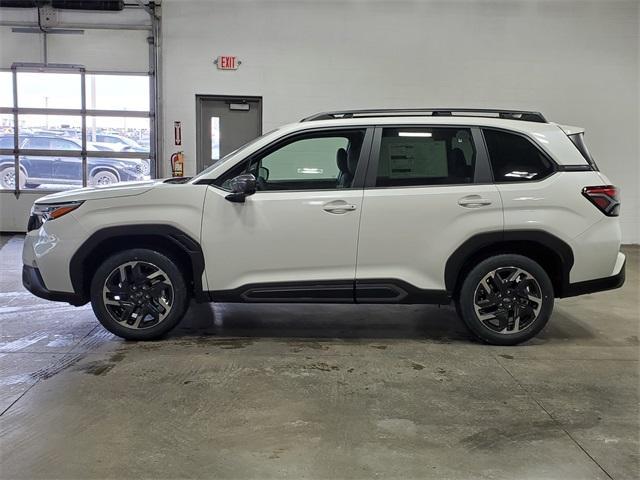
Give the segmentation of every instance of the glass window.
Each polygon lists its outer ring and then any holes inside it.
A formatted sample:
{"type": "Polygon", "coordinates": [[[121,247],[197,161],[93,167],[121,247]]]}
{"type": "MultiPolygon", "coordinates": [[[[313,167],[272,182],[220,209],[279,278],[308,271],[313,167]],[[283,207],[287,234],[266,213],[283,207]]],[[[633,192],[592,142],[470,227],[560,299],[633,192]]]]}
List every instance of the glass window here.
{"type": "Polygon", "coordinates": [[[55,136],[80,139],[81,135],[81,116],[52,115],[34,114],[32,115],[19,115],[18,119],[20,135],[45,136],[55,136]]]}
{"type": "Polygon", "coordinates": [[[56,108],[81,109],[81,81],[80,74],[62,73],[42,73],[18,72],[17,76],[18,92],[18,106],[22,108],[56,108]]]}
{"type": "Polygon", "coordinates": [[[211,159],[215,161],[219,160],[220,156],[220,126],[219,117],[210,117],[211,125],[210,133],[211,137],[211,159]]]}
{"type": "Polygon", "coordinates": [[[307,133],[290,140],[276,149],[252,160],[250,165],[242,164],[223,177],[222,188],[228,188],[228,181],[240,173],[252,173],[257,177],[258,190],[299,190],[349,188],[352,184],[360,154],[365,131],[366,130],[351,130],[307,133]]]}
{"type": "Polygon", "coordinates": [[[101,117],[89,116],[87,119],[87,147],[93,147],[97,150],[122,152],[149,152],[150,144],[150,122],[149,118],[128,117],[101,117]]]}
{"type": "Polygon", "coordinates": [[[0,72],[0,107],[13,107],[13,80],[11,72],[0,72]]]}
{"type": "Polygon", "coordinates": [[[150,107],[149,102],[149,76],[109,75],[86,75],[85,84],[87,95],[87,109],[142,111],[148,111],[150,107]]]}
{"type": "Polygon", "coordinates": [[[14,119],[12,114],[0,114],[0,136],[10,135],[11,136],[13,135],[14,131],[13,125],[14,119]]]}
{"type": "Polygon", "coordinates": [[[598,170],[598,168],[586,145],[584,141],[584,133],[582,132],[576,134],[568,135],[568,137],[576,147],[585,159],[594,170],[598,170]]]}
{"type": "Polygon", "coordinates": [[[397,186],[413,186],[472,183],[474,176],[476,152],[470,130],[454,128],[384,128],[381,141],[376,186],[382,187],[397,186]]]}
{"type": "Polygon", "coordinates": [[[146,180],[150,178],[150,164],[149,159],[111,158],[107,158],[87,157],[87,181],[89,186],[103,186],[122,182],[146,180]]]}
{"type": "MultiPolygon", "coordinates": [[[[56,190],[64,190],[82,187],[82,159],[79,157],[63,157],[52,155],[45,156],[37,155],[24,155],[19,158],[21,171],[20,185],[21,189],[56,190]]],[[[30,148],[41,148],[39,147],[27,147],[30,148]]]]}
{"type": "Polygon", "coordinates": [[[484,129],[483,131],[489,154],[495,182],[512,182],[538,180],[547,176],[554,171],[553,163],[529,140],[523,136],[503,131],[484,129]]]}

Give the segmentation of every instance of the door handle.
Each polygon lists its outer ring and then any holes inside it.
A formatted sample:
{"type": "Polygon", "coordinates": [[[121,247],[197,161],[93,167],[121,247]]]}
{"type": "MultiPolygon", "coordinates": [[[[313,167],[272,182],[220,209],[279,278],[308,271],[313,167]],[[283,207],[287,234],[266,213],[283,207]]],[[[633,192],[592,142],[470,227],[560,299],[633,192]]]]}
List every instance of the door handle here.
{"type": "Polygon", "coordinates": [[[354,211],[357,209],[356,205],[350,204],[345,203],[347,202],[341,201],[335,202],[329,202],[323,206],[323,210],[329,213],[337,214],[341,214],[346,213],[350,211],[354,211]]]}
{"type": "Polygon", "coordinates": [[[458,204],[463,207],[468,208],[476,208],[484,206],[491,205],[492,201],[479,195],[470,195],[462,198],[458,200],[458,204]]]}

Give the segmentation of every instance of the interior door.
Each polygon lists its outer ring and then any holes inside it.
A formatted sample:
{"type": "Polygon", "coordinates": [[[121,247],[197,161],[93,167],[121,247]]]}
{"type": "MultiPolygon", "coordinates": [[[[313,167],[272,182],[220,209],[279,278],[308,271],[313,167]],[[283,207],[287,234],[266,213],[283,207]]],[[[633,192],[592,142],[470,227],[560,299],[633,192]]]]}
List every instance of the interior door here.
{"type": "Polygon", "coordinates": [[[222,157],[262,134],[262,110],[261,97],[197,96],[197,141],[198,145],[197,164],[198,173],[222,157]]]}
{"type": "Polygon", "coordinates": [[[206,277],[215,301],[256,301],[353,302],[357,242],[363,195],[364,165],[372,133],[361,129],[350,129],[347,133],[323,131],[318,138],[310,137],[288,139],[285,143],[245,161],[234,167],[209,188],[205,200],[202,230],[202,244],[206,261],[206,277]],[[239,173],[255,172],[259,177],[257,193],[247,196],[244,203],[234,203],[227,200],[229,180],[239,173]],[[348,160],[351,165],[351,178],[344,179],[345,169],[338,168],[338,160],[348,160]]]}
{"type": "Polygon", "coordinates": [[[379,301],[446,302],[444,276],[446,261],[459,245],[477,233],[492,231],[502,232],[503,226],[502,202],[498,190],[491,182],[486,154],[480,142],[478,129],[459,127],[418,127],[413,125],[408,127],[376,129],[364,198],[358,249],[356,292],[356,300],[371,302],[379,301]]]}

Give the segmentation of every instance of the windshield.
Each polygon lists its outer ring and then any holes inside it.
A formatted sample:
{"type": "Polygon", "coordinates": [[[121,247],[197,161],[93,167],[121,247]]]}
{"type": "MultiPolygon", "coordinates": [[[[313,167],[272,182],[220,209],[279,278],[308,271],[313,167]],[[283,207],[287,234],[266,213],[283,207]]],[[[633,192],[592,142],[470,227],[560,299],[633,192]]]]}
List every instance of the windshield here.
{"type": "Polygon", "coordinates": [[[247,148],[256,143],[262,139],[278,130],[279,129],[274,129],[250,141],[233,151],[229,153],[198,174],[192,178],[192,181],[198,179],[207,174],[215,168],[219,167],[222,164],[228,160],[240,151],[247,148]]]}

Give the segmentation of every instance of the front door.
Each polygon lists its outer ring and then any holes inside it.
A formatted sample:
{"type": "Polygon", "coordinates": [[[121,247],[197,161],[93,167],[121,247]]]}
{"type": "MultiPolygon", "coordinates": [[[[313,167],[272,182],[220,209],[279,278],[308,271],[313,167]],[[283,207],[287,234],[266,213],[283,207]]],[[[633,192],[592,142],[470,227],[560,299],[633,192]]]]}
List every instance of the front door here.
{"type": "Polygon", "coordinates": [[[353,302],[357,242],[362,203],[365,162],[372,133],[362,128],[322,130],[295,135],[261,151],[232,168],[209,188],[205,200],[202,230],[202,242],[205,258],[207,281],[214,300],[329,302],[353,302]],[[257,177],[258,191],[247,197],[244,203],[232,203],[224,198],[229,192],[229,180],[241,173],[252,173],[257,177]]]}
{"type": "Polygon", "coordinates": [[[197,95],[196,99],[197,105],[197,170],[199,172],[211,165],[224,156],[262,134],[262,101],[260,97],[239,97],[207,96],[197,95]]]}

